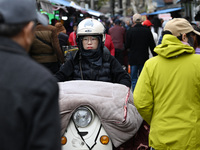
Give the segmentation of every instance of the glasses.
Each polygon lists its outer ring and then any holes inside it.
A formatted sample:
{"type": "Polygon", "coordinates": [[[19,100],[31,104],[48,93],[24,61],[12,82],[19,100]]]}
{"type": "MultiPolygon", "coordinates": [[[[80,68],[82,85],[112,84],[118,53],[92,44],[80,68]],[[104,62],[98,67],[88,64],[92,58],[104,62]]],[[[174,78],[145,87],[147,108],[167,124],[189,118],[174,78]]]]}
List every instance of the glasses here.
{"type": "Polygon", "coordinates": [[[86,36],[84,37],[83,38],[83,42],[90,42],[88,41],[94,42],[98,41],[98,38],[94,36],[86,36]]]}

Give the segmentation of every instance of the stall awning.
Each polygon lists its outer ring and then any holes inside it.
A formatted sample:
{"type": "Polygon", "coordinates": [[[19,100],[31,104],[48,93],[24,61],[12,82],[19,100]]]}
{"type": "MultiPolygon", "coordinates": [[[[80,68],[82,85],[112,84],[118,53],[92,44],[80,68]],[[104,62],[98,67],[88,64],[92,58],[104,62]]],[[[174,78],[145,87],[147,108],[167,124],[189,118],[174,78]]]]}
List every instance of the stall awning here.
{"type": "Polygon", "coordinates": [[[180,10],[183,8],[179,7],[177,8],[172,8],[161,10],[155,11],[157,12],[149,13],[143,13],[140,15],[155,15],[159,14],[168,13],[180,10]]]}
{"type": "Polygon", "coordinates": [[[70,7],[70,2],[63,0],[48,0],[49,2],[63,5],[69,7],[70,7]]]}
{"type": "Polygon", "coordinates": [[[87,9],[83,8],[72,1],[71,0],[70,6],[76,9],[87,12],[88,13],[91,15],[99,17],[101,14],[102,16],[102,13],[91,9],[87,9]]]}
{"type": "Polygon", "coordinates": [[[87,9],[83,8],[75,3],[76,2],[70,1],[71,2],[64,0],[47,0],[51,3],[54,3],[63,5],[67,7],[71,7],[78,10],[87,12],[88,13],[94,16],[100,17],[98,16],[102,15],[102,13],[91,9],[87,9]]]}
{"type": "Polygon", "coordinates": [[[87,12],[92,15],[95,16],[99,17],[100,15],[101,17],[102,13],[91,9],[87,9],[87,12]]]}

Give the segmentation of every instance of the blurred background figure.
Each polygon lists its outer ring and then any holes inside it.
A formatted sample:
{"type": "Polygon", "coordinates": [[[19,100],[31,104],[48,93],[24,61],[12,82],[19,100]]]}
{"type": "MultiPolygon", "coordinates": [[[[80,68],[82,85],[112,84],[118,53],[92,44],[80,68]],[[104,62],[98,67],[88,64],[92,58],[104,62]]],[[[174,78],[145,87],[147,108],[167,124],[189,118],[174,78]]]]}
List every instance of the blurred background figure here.
{"type": "MultiPolygon", "coordinates": [[[[197,54],[200,54],[200,36],[197,34],[193,34],[192,36],[194,40],[194,46],[193,46],[195,50],[196,55],[197,54]]],[[[200,28],[196,25],[193,25],[194,30],[198,31],[199,32],[200,32],[200,28]]]]}
{"type": "Polygon", "coordinates": [[[46,26],[40,25],[42,24],[37,24],[35,33],[35,37],[31,46],[30,52],[29,52],[31,57],[36,61],[41,64],[47,68],[54,74],[59,70],[62,63],[64,63],[64,55],[60,47],[56,27],[51,25],[46,26]]]}
{"type": "MultiPolygon", "coordinates": [[[[155,31],[154,33],[154,30],[151,30],[151,29],[153,25],[150,20],[146,19],[148,20],[146,20],[141,24],[144,26],[145,26],[150,29],[154,39],[155,44],[157,45],[158,43],[158,35],[155,31]]],[[[149,50],[149,58],[153,57],[152,53],[150,52],[150,48],[149,50]]]]}
{"type": "Polygon", "coordinates": [[[77,46],[76,40],[76,36],[77,26],[79,24],[75,23],[73,25],[73,32],[70,33],[69,38],[70,39],[68,39],[71,46],[77,46]]]}
{"type": "Polygon", "coordinates": [[[132,25],[131,20],[126,20],[125,23],[125,27],[126,31],[129,30],[132,25]]]}
{"type": "Polygon", "coordinates": [[[169,20],[165,20],[164,22],[163,20],[162,27],[162,31],[160,37],[158,37],[158,44],[157,45],[161,44],[163,36],[163,30],[166,24],[169,20]]]}
{"type": "Polygon", "coordinates": [[[147,28],[142,25],[142,17],[141,15],[136,13],[136,14],[133,15],[133,27],[132,27],[127,31],[126,38],[126,45],[125,43],[126,49],[129,49],[128,54],[128,60],[130,67],[131,72],[132,87],[132,91],[134,91],[134,89],[141,71],[142,71],[144,63],[149,59],[149,47],[153,56],[157,55],[156,54],[153,50],[155,46],[155,44],[152,33],[151,33],[150,29],[147,28]]]}
{"type": "Polygon", "coordinates": [[[69,41],[68,40],[69,36],[66,34],[66,30],[62,23],[61,22],[57,22],[55,25],[57,32],[58,37],[61,50],[62,48],[63,50],[63,46],[68,46],[69,45],[69,41]]]}
{"type": "Polygon", "coordinates": [[[124,51],[125,35],[125,28],[121,27],[121,21],[118,19],[116,19],[114,23],[115,25],[109,29],[109,34],[112,38],[113,43],[115,48],[115,58],[119,61],[121,65],[124,65],[124,56],[123,51],[124,51]]]}
{"type": "Polygon", "coordinates": [[[151,29],[152,30],[154,30],[152,31],[158,34],[158,39],[162,36],[162,32],[163,28],[162,27],[162,23],[160,19],[156,16],[155,15],[151,21],[153,25],[151,29]]]}
{"type": "Polygon", "coordinates": [[[103,44],[107,47],[110,52],[112,56],[115,56],[115,51],[114,44],[113,44],[111,36],[108,34],[104,34],[106,35],[105,38],[105,44],[103,44]]]}
{"type": "Polygon", "coordinates": [[[157,45],[158,43],[158,34],[152,30],[151,29],[153,25],[150,20],[146,19],[148,20],[146,20],[141,24],[149,28],[150,29],[154,39],[155,44],[157,45]]]}

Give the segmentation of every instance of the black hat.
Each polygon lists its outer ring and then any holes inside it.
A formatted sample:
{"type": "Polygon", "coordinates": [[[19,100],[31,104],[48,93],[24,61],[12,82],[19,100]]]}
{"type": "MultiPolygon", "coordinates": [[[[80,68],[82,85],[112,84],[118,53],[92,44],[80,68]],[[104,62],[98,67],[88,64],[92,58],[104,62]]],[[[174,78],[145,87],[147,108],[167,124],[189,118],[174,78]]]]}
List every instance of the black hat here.
{"type": "Polygon", "coordinates": [[[116,19],[114,23],[118,25],[122,22],[118,19],[116,19]]]}
{"type": "Polygon", "coordinates": [[[42,24],[44,25],[48,25],[48,21],[47,18],[38,12],[36,10],[36,1],[34,0],[0,0],[0,23],[9,24],[14,24],[25,23],[31,21],[37,21],[42,24]]]}

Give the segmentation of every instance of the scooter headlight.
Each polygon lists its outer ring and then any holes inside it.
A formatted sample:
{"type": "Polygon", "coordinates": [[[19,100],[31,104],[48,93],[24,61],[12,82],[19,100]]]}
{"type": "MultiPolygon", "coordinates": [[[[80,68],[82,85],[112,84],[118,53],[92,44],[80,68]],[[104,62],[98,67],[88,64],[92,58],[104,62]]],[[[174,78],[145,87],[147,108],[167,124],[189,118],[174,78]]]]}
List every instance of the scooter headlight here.
{"type": "Polygon", "coordinates": [[[74,112],[73,116],[73,120],[75,124],[79,127],[83,127],[82,128],[86,127],[91,123],[92,119],[92,112],[86,107],[80,107],[74,112]]]}

